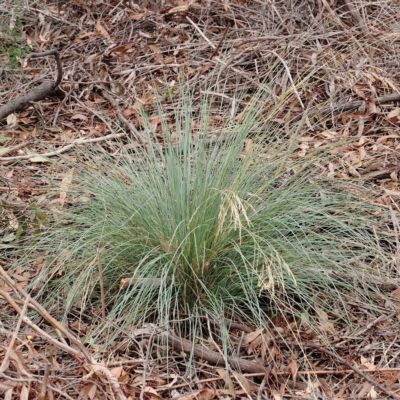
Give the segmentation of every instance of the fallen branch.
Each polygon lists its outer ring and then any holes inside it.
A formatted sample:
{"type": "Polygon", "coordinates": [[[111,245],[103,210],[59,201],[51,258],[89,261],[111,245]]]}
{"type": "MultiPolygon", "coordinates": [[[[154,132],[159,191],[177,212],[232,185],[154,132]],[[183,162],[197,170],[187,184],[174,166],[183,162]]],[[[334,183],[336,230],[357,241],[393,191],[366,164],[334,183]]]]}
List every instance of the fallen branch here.
{"type": "MultiPolygon", "coordinates": [[[[334,112],[339,111],[347,111],[355,109],[359,107],[366,102],[363,100],[358,100],[340,104],[338,103],[325,107],[318,109],[315,107],[310,110],[309,115],[314,115],[318,113],[325,114],[334,112]]],[[[400,101],[400,93],[394,93],[396,94],[386,95],[371,100],[377,104],[384,104],[386,103],[400,101]]]]}
{"type": "Polygon", "coordinates": [[[200,345],[192,343],[191,341],[176,336],[170,332],[162,334],[167,339],[169,344],[175,349],[189,354],[193,353],[194,357],[207,361],[215,365],[224,366],[228,363],[234,369],[239,368],[242,372],[255,373],[261,373],[265,374],[268,369],[259,363],[239,358],[228,356],[226,361],[219,353],[200,345]]]}
{"type": "Polygon", "coordinates": [[[57,50],[54,49],[49,51],[40,53],[32,53],[27,56],[27,59],[33,58],[46,57],[44,56],[54,55],[56,60],[57,66],[57,76],[56,81],[52,82],[44,82],[37,87],[26,93],[10,101],[1,107],[0,108],[0,120],[15,112],[24,110],[32,102],[36,102],[42,100],[48,96],[52,96],[56,94],[58,85],[59,85],[62,79],[62,68],[60,56],[57,50]]]}
{"type": "Polygon", "coordinates": [[[75,140],[74,142],[59,149],[51,152],[40,154],[36,153],[32,153],[25,155],[21,156],[5,157],[0,157],[0,161],[8,161],[23,160],[30,159],[34,157],[50,157],[61,154],[74,147],[82,144],[100,142],[108,139],[124,137],[126,135],[125,133],[115,134],[114,133],[102,137],[83,140],[81,141],[75,140]]]}
{"type": "Polygon", "coordinates": [[[388,168],[380,170],[374,171],[363,175],[361,175],[361,179],[364,180],[381,179],[390,177],[392,173],[396,171],[396,168],[388,168]]]}
{"type": "MultiPolygon", "coordinates": [[[[239,385],[247,396],[249,400],[252,400],[252,398],[246,387],[245,387],[241,381],[232,369],[231,365],[228,363],[226,366],[227,371],[233,376],[239,385]]],[[[209,332],[209,338],[211,342],[215,347],[223,358],[224,358],[224,354],[223,352],[213,338],[212,333],[212,331],[209,318],[207,318],[207,325],[209,332]]],[[[265,375],[265,379],[267,379],[272,369],[270,365],[266,370],[265,375]]]]}

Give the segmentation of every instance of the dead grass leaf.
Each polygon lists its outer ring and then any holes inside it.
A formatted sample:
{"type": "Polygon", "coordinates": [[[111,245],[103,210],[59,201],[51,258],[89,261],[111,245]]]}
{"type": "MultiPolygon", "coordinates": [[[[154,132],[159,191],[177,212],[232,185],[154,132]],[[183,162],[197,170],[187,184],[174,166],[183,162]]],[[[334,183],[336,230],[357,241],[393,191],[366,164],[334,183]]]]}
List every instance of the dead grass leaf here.
{"type": "Polygon", "coordinates": [[[97,31],[98,32],[104,37],[107,39],[112,39],[107,31],[99,21],[97,21],[95,27],[97,31]]]}
{"type": "Polygon", "coordinates": [[[236,392],[231,378],[225,369],[217,368],[216,370],[219,375],[224,381],[228,389],[229,394],[234,398],[236,397],[236,392]]]}

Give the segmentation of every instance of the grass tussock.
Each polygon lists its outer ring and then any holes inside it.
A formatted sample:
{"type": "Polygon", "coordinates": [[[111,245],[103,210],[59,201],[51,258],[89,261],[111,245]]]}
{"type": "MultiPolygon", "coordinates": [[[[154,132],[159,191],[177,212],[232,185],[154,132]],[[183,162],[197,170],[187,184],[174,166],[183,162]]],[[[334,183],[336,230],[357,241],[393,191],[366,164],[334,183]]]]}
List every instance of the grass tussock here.
{"type": "Polygon", "coordinates": [[[350,293],[366,300],[374,287],[363,277],[385,274],[391,257],[382,248],[373,230],[380,222],[383,211],[334,183],[319,179],[311,158],[294,157],[298,132],[305,132],[301,122],[292,123],[292,136],[288,138],[271,128],[272,112],[264,116],[265,106],[271,101],[270,92],[258,92],[240,113],[234,106],[225,112],[226,100],[208,95],[202,102],[197,118],[193,116],[192,97],[184,91],[180,104],[176,109],[172,124],[160,105],[161,131],[155,132],[149,117],[143,112],[143,134],[148,143],[147,151],[127,149],[122,145],[112,156],[99,149],[82,149],[85,162],[75,166],[70,203],[58,216],[57,221],[32,248],[26,259],[38,254],[46,259],[43,269],[32,285],[38,295],[54,306],[54,299],[63,299],[64,311],[77,306],[84,309],[88,304],[99,301],[98,256],[101,262],[109,318],[138,326],[148,322],[163,324],[190,319],[195,331],[200,324],[198,317],[206,317],[226,332],[224,325],[236,319],[271,328],[270,319],[273,314],[296,317],[295,313],[312,316],[316,308],[334,312],[346,319],[346,296],[350,293]],[[206,136],[214,127],[216,111],[223,116],[219,138],[211,143],[206,136]],[[126,289],[119,289],[120,280],[134,278],[126,289]],[[268,300],[268,311],[260,305],[260,295],[268,300]]]}

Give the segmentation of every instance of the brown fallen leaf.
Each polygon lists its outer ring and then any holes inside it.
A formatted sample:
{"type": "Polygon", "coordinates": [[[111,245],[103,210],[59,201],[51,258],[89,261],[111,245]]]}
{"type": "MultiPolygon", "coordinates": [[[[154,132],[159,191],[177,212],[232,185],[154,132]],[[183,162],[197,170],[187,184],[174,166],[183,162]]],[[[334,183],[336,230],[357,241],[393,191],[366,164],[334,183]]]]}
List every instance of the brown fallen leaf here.
{"type": "Polygon", "coordinates": [[[315,311],[316,311],[319,317],[319,327],[322,332],[334,334],[336,331],[332,322],[329,321],[329,318],[327,313],[321,309],[317,307],[315,307],[315,311]]]}
{"type": "Polygon", "coordinates": [[[250,394],[255,391],[257,390],[257,386],[251,383],[244,375],[237,372],[233,371],[233,373],[235,377],[240,383],[240,384],[245,391],[250,394]]]}
{"type": "Polygon", "coordinates": [[[144,18],[145,17],[145,13],[140,13],[138,14],[132,14],[128,17],[131,19],[135,21],[138,21],[144,18]]]}
{"type": "Polygon", "coordinates": [[[390,119],[397,117],[399,117],[400,115],[400,108],[396,108],[394,109],[387,114],[387,118],[390,119]]]}
{"type": "Polygon", "coordinates": [[[180,12],[184,12],[188,10],[190,5],[180,5],[182,6],[178,6],[171,9],[165,14],[169,15],[167,14],[172,14],[180,12]]]}
{"type": "Polygon", "coordinates": [[[110,39],[111,38],[109,34],[105,28],[103,27],[99,21],[97,21],[95,27],[98,32],[104,37],[108,39],[110,39]]]}
{"type": "Polygon", "coordinates": [[[373,364],[366,358],[361,355],[360,359],[361,363],[366,369],[371,370],[375,370],[375,365],[373,364]]]}
{"type": "Polygon", "coordinates": [[[85,115],[81,114],[76,114],[69,118],[72,120],[76,120],[77,119],[87,122],[88,120],[88,119],[85,115]]]}
{"type": "Polygon", "coordinates": [[[234,399],[236,396],[236,394],[234,386],[232,380],[229,375],[225,369],[217,368],[216,370],[219,375],[224,381],[229,392],[229,396],[230,394],[234,399]]]}
{"type": "Polygon", "coordinates": [[[121,366],[119,367],[117,367],[110,370],[111,374],[117,378],[119,378],[123,372],[123,367],[121,366]]]}
{"type": "Polygon", "coordinates": [[[257,330],[248,334],[244,337],[243,342],[244,344],[248,344],[252,342],[254,340],[259,336],[261,335],[262,331],[262,329],[258,329],[260,330],[257,330]]]}
{"type": "Polygon", "coordinates": [[[358,172],[353,166],[349,166],[348,169],[349,174],[350,174],[359,178],[361,178],[361,176],[358,172]]]}

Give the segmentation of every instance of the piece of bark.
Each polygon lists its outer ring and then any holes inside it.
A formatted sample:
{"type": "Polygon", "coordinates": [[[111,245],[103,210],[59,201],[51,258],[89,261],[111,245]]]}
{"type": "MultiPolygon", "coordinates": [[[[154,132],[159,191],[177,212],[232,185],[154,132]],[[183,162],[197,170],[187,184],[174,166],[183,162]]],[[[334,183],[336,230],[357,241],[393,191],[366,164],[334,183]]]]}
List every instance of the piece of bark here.
{"type": "MultiPolygon", "coordinates": [[[[310,110],[309,115],[313,115],[318,113],[325,114],[337,111],[347,111],[355,109],[359,107],[366,102],[363,100],[358,100],[340,104],[339,102],[330,106],[324,107],[321,109],[314,108],[310,110]]],[[[371,100],[377,104],[384,104],[386,103],[400,101],[400,93],[394,93],[396,94],[386,95],[371,100]]]]}

